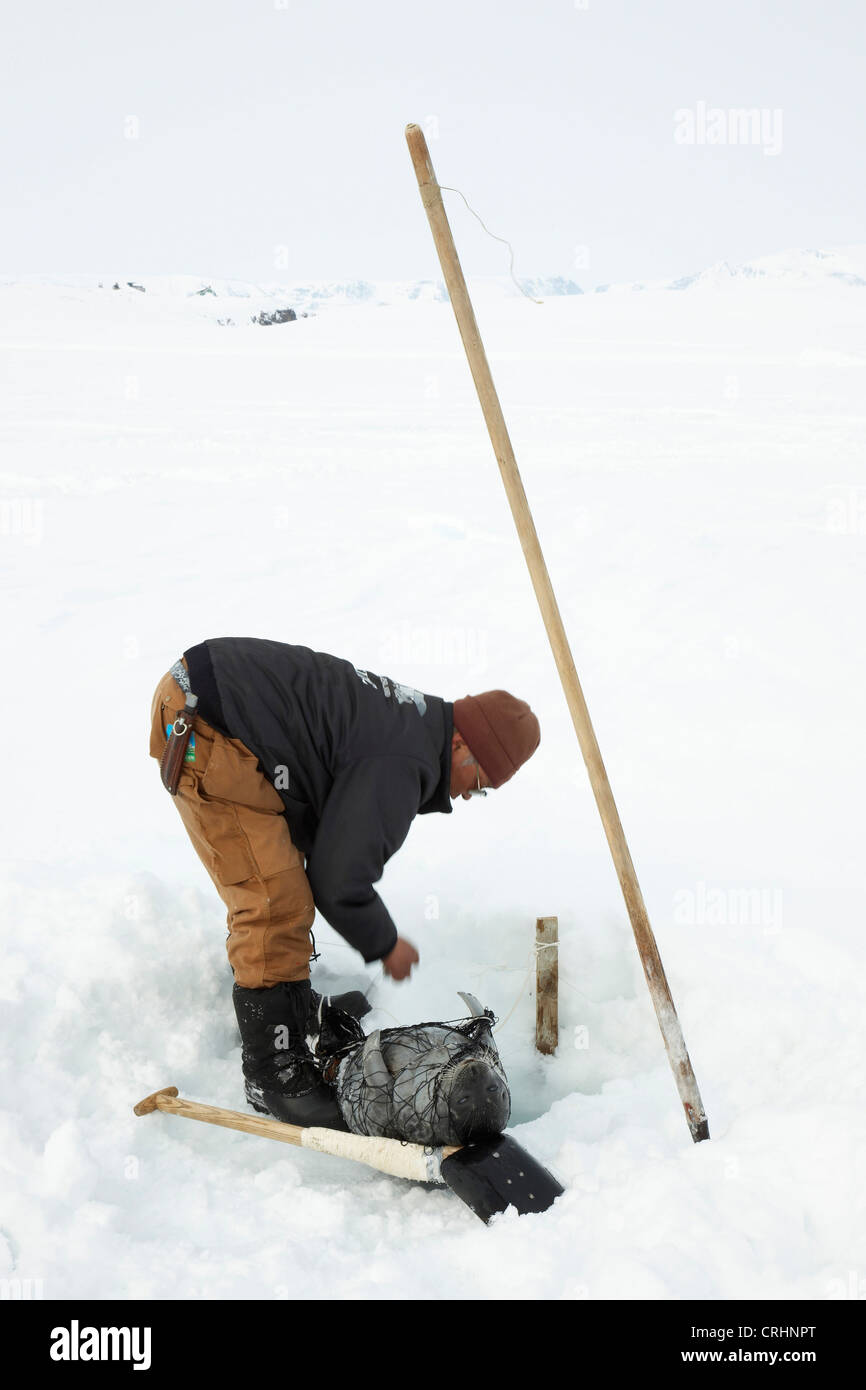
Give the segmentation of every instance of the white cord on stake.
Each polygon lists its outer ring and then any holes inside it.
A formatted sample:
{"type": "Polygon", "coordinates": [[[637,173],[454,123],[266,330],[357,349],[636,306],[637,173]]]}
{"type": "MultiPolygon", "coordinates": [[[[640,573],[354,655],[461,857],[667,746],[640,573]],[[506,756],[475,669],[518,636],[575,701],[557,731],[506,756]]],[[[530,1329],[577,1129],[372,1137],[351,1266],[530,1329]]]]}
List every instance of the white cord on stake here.
{"type": "Polygon", "coordinates": [[[494,239],[508,246],[510,253],[510,260],[509,273],[512,280],[523,295],[535,304],[544,304],[542,300],[536,299],[527,292],[516,278],[513,271],[514,259],[514,253],[512,245],[507,239],[497,236],[490,231],[479,215],[471,206],[462,191],[451,186],[439,185],[440,190],[451,191],[458,193],[471,213],[479,222],[486,233],[494,239]]]}

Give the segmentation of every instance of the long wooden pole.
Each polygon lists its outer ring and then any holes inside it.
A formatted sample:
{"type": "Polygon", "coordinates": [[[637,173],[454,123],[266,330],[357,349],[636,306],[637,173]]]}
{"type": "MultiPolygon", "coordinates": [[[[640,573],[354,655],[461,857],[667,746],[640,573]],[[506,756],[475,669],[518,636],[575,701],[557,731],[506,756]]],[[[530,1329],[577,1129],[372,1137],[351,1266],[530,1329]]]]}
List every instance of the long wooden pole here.
{"type": "Polygon", "coordinates": [[[445,281],[522,547],[616,869],[651,996],[692,1137],[695,1142],[709,1138],[708,1123],[675,1008],[580,683],[527,500],[473,310],[423,131],[414,122],[406,127],[406,138],[445,281]]]}

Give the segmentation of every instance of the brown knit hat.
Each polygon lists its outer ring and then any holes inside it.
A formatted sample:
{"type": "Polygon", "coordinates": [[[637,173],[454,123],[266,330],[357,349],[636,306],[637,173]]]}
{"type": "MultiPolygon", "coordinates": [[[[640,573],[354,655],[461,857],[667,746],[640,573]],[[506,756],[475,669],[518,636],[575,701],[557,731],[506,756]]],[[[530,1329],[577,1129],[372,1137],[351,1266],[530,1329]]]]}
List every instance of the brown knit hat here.
{"type": "Polygon", "coordinates": [[[540,744],[540,727],[537,719],[527,703],[502,690],[492,690],[473,696],[469,695],[453,703],[454,724],[489,779],[492,787],[497,788],[509,780],[522,764],[529,759],[540,744]]]}

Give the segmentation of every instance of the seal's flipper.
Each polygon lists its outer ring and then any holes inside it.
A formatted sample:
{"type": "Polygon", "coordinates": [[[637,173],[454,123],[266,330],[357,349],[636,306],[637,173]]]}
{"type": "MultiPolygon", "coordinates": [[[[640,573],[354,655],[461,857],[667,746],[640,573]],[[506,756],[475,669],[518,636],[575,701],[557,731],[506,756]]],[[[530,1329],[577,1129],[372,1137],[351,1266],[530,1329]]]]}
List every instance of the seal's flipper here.
{"type": "Polygon", "coordinates": [[[364,1079],[370,1087],[390,1087],[392,1079],[381,1050],[380,1040],[381,1030],[377,1029],[367,1037],[363,1047],[361,1056],[364,1079]]]}
{"type": "Polygon", "coordinates": [[[485,1015],[485,1011],[475,996],[468,992],[458,991],[458,995],[464,1001],[473,1017],[481,1017],[485,1015]]]}
{"type": "Polygon", "coordinates": [[[315,1056],[323,1064],[338,1053],[343,1054],[354,1045],[363,1043],[366,1036],[358,1016],[331,1003],[330,998],[323,998],[318,1007],[318,1034],[315,1045],[315,1056]]]}

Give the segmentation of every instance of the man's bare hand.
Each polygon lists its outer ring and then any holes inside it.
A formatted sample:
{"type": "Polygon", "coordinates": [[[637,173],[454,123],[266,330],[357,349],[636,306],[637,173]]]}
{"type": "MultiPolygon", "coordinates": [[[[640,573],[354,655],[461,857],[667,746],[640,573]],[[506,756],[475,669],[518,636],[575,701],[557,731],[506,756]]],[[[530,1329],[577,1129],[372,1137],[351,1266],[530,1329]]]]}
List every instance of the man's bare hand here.
{"type": "Polygon", "coordinates": [[[398,937],[397,943],[389,954],[382,959],[383,966],[386,974],[396,981],[401,981],[410,976],[412,966],[418,963],[420,958],[416,948],[408,940],[398,937]]]}

